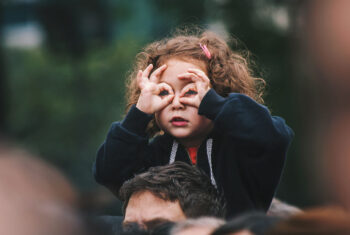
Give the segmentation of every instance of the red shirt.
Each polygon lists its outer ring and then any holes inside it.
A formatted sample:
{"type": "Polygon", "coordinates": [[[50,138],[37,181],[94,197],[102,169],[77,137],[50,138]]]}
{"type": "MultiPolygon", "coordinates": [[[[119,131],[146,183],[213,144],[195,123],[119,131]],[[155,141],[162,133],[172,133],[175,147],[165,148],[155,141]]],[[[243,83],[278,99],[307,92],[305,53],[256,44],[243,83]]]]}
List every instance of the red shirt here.
{"type": "Polygon", "coordinates": [[[198,148],[196,147],[189,147],[191,148],[187,148],[187,150],[189,154],[192,164],[195,165],[197,162],[197,152],[198,148]]]}

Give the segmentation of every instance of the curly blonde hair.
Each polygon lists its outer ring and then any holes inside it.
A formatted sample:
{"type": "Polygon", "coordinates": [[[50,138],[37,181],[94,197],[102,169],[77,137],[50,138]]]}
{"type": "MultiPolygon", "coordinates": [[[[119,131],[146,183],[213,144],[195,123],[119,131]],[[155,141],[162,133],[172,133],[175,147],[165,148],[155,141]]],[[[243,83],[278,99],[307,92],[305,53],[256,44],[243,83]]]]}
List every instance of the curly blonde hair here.
{"type": "MultiPolygon", "coordinates": [[[[135,63],[128,77],[126,85],[127,88],[126,97],[127,102],[126,107],[127,112],[133,104],[137,103],[140,93],[136,77],[139,70],[144,70],[150,64],[154,65],[153,71],[159,67],[171,58],[174,58],[186,61],[198,61],[206,64],[206,71],[212,87],[217,93],[224,97],[233,92],[245,94],[260,103],[264,102],[262,96],[265,85],[265,81],[261,78],[254,77],[251,64],[248,58],[241,53],[232,51],[225,40],[213,32],[195,28],[194,30],[182,29],[178,29],[169,37],[152,43],[146,46],[143,51],[137,54],[135,63]],[[206,45],[211,54],[211,59],[207,58],[199,44],[206,45]]],[[[160,131],[153,119],[146,132],[151,136],[153,136],[160,131]]]]}

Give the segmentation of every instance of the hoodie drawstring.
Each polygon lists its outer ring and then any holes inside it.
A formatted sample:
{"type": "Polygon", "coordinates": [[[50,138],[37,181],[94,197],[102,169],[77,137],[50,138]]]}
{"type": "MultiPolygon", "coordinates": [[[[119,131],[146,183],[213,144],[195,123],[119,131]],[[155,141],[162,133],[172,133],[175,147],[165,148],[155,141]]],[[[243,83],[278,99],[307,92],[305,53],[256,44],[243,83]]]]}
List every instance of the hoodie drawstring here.
{"type": "Polygon", "coordinates": [[[174,139],[171,151],[170,156],[169,164],[172,164],[175,160],[176,155],[178,147],[178,144],[174,139]]]}
{"type": "MultiPolygon", "coordinates": [[[[207,157],[208,159],[210,173],[210,177],[212,185],[214,185],[217,189],[217,185],[213,174],[212,165],[212,149],[213,139],[211,138],[209,138],[206,142],[207,157]]],[[[173,163],[175,160],[176,155],[178,147],[178,142],[174,140],[172,146],[170,156],[169,164],[173,163]]]]}

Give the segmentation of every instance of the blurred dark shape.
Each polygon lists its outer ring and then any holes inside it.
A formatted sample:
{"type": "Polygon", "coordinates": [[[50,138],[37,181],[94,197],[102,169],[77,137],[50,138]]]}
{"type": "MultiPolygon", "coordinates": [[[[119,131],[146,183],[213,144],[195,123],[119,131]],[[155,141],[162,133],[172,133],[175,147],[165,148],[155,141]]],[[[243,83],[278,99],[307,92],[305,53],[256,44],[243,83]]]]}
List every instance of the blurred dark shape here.
{"type": "Polygon", "coordinates": [[[54,53],[61,54],[66,54],[70,55],[74,58],[82,57],[90,47],[97,43],[101,44],[105,42],[109,39],[109,22],[106,1],[90,0],[86,1],[82,0],[72,1],[62,1],[57,0],[53,1],[42,1],[37,7],[37,12],[40,23],[42,24],[45,30],[47,43],[54,53]]]}
{"type": "Polygon", "coordinates": [[[150,231],[151,235],[170,235],[171,229],[177,224],[172,222],[166,222],[168,223],[164,223],[158,226],[157,226],[150,231]]]}
{"type": "Polygon", "coordinates": [[[131,223],[126,227],[125,227],[121,233],[121,235],[146,235],[150,234],[150,232],[146,230],[141,227],[136,223],[131,223]]]}
{"type": "Polygon", "coordinates": [[[151,230],[145,230],[142,228],[136,223],[132,223],[130,224],[121,231],[121,233],[117,233],[117,234],[124,235],[168,235],[172,234],[171,231],[171,230],[176,224],[172,222],[167,222],[155,227],[151,230]]]}
{"type": "Polygon", "coordinates": [[[36,235],[44,235],[48,234],[55,235],[59,235],[63,234],[68,235],[83,234],[85,229],[81,218],[76,210],[77,194],[63,175],[54,168],[47,164],[23,151],[6,146],[1,143],[0,148],[0,219],[1,223],[0,230],[0,234],[23,235],[21,234],[36,235]]]}
{"type": "Polygon", "coordinates": [[[96,230],[96,235],[99,234],[109,234],[114,235],[121,234],[122,230],[122,225],[123,217],[121,216],[94,216],[88,219],[93,223],[96,230]]]}
{"type": "Polygon", "coordinates": [[[110,219],[107,215],[121,215],[122,213],[121,209],[122,205],[121,201],[117,200],[117,198],[105,188],[101,187],[97,188],[97,189],[84,192],[79,199],[79,205],[81,209],[84,213],[91,214],[91,213],[96,214],[102,214],[107,216],[107,220],[112,219],[112,216],[110,219]]]}
{"type": "Polygon", "coordinates": [[[295,206],[288,204],[285,202],[283,202],[276,198],[273,198],[269,210],[267,211],[267,215],[271,216],[275,216],[281,218],[287,218],[293,215],[295,215],[302,212],[303,211],[295,206]]]}
{"type": "Polygon", "coordinates": [[[303,213],[291,217],[278,223],[276,226],[266,233],[266,235],[290,235],[294,234],[301,235],[346,235],[350,234],[350,215],[342,210],[338,208],[318,208],[316,209],[308,210],[303,213]]]}

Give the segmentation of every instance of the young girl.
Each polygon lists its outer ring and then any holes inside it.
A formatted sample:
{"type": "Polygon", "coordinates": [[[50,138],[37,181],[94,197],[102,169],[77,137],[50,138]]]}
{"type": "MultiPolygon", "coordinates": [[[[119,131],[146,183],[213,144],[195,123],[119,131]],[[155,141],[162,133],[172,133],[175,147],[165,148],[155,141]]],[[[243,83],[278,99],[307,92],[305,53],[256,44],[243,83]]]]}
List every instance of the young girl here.
{"type": "Polygon", "coordinates": [[[177,161],[183,161],[198,166],[206,172],[217,189],[222,191],[227,202],[227,217],[249,210],[267,210],[273,197],[281,175],[288,147],[293,136],[293,132],[280,117],[271,116],[268,109],[263,104],[259,87],[263,80],[253,77],[246,61],[241,55],[232,51],[224,40],[209,31],[192,35],[180,34],[150,44],[137,57],[135,68],[129,79],[128,87],[128,112],[123,121],[113,123],[105,141],[98,151],[97,158],[93,168],[96,181],[117,192],[125,180],[132,178],[134,174],[144,171],[153,166],[168,164],[177,161]]]}

